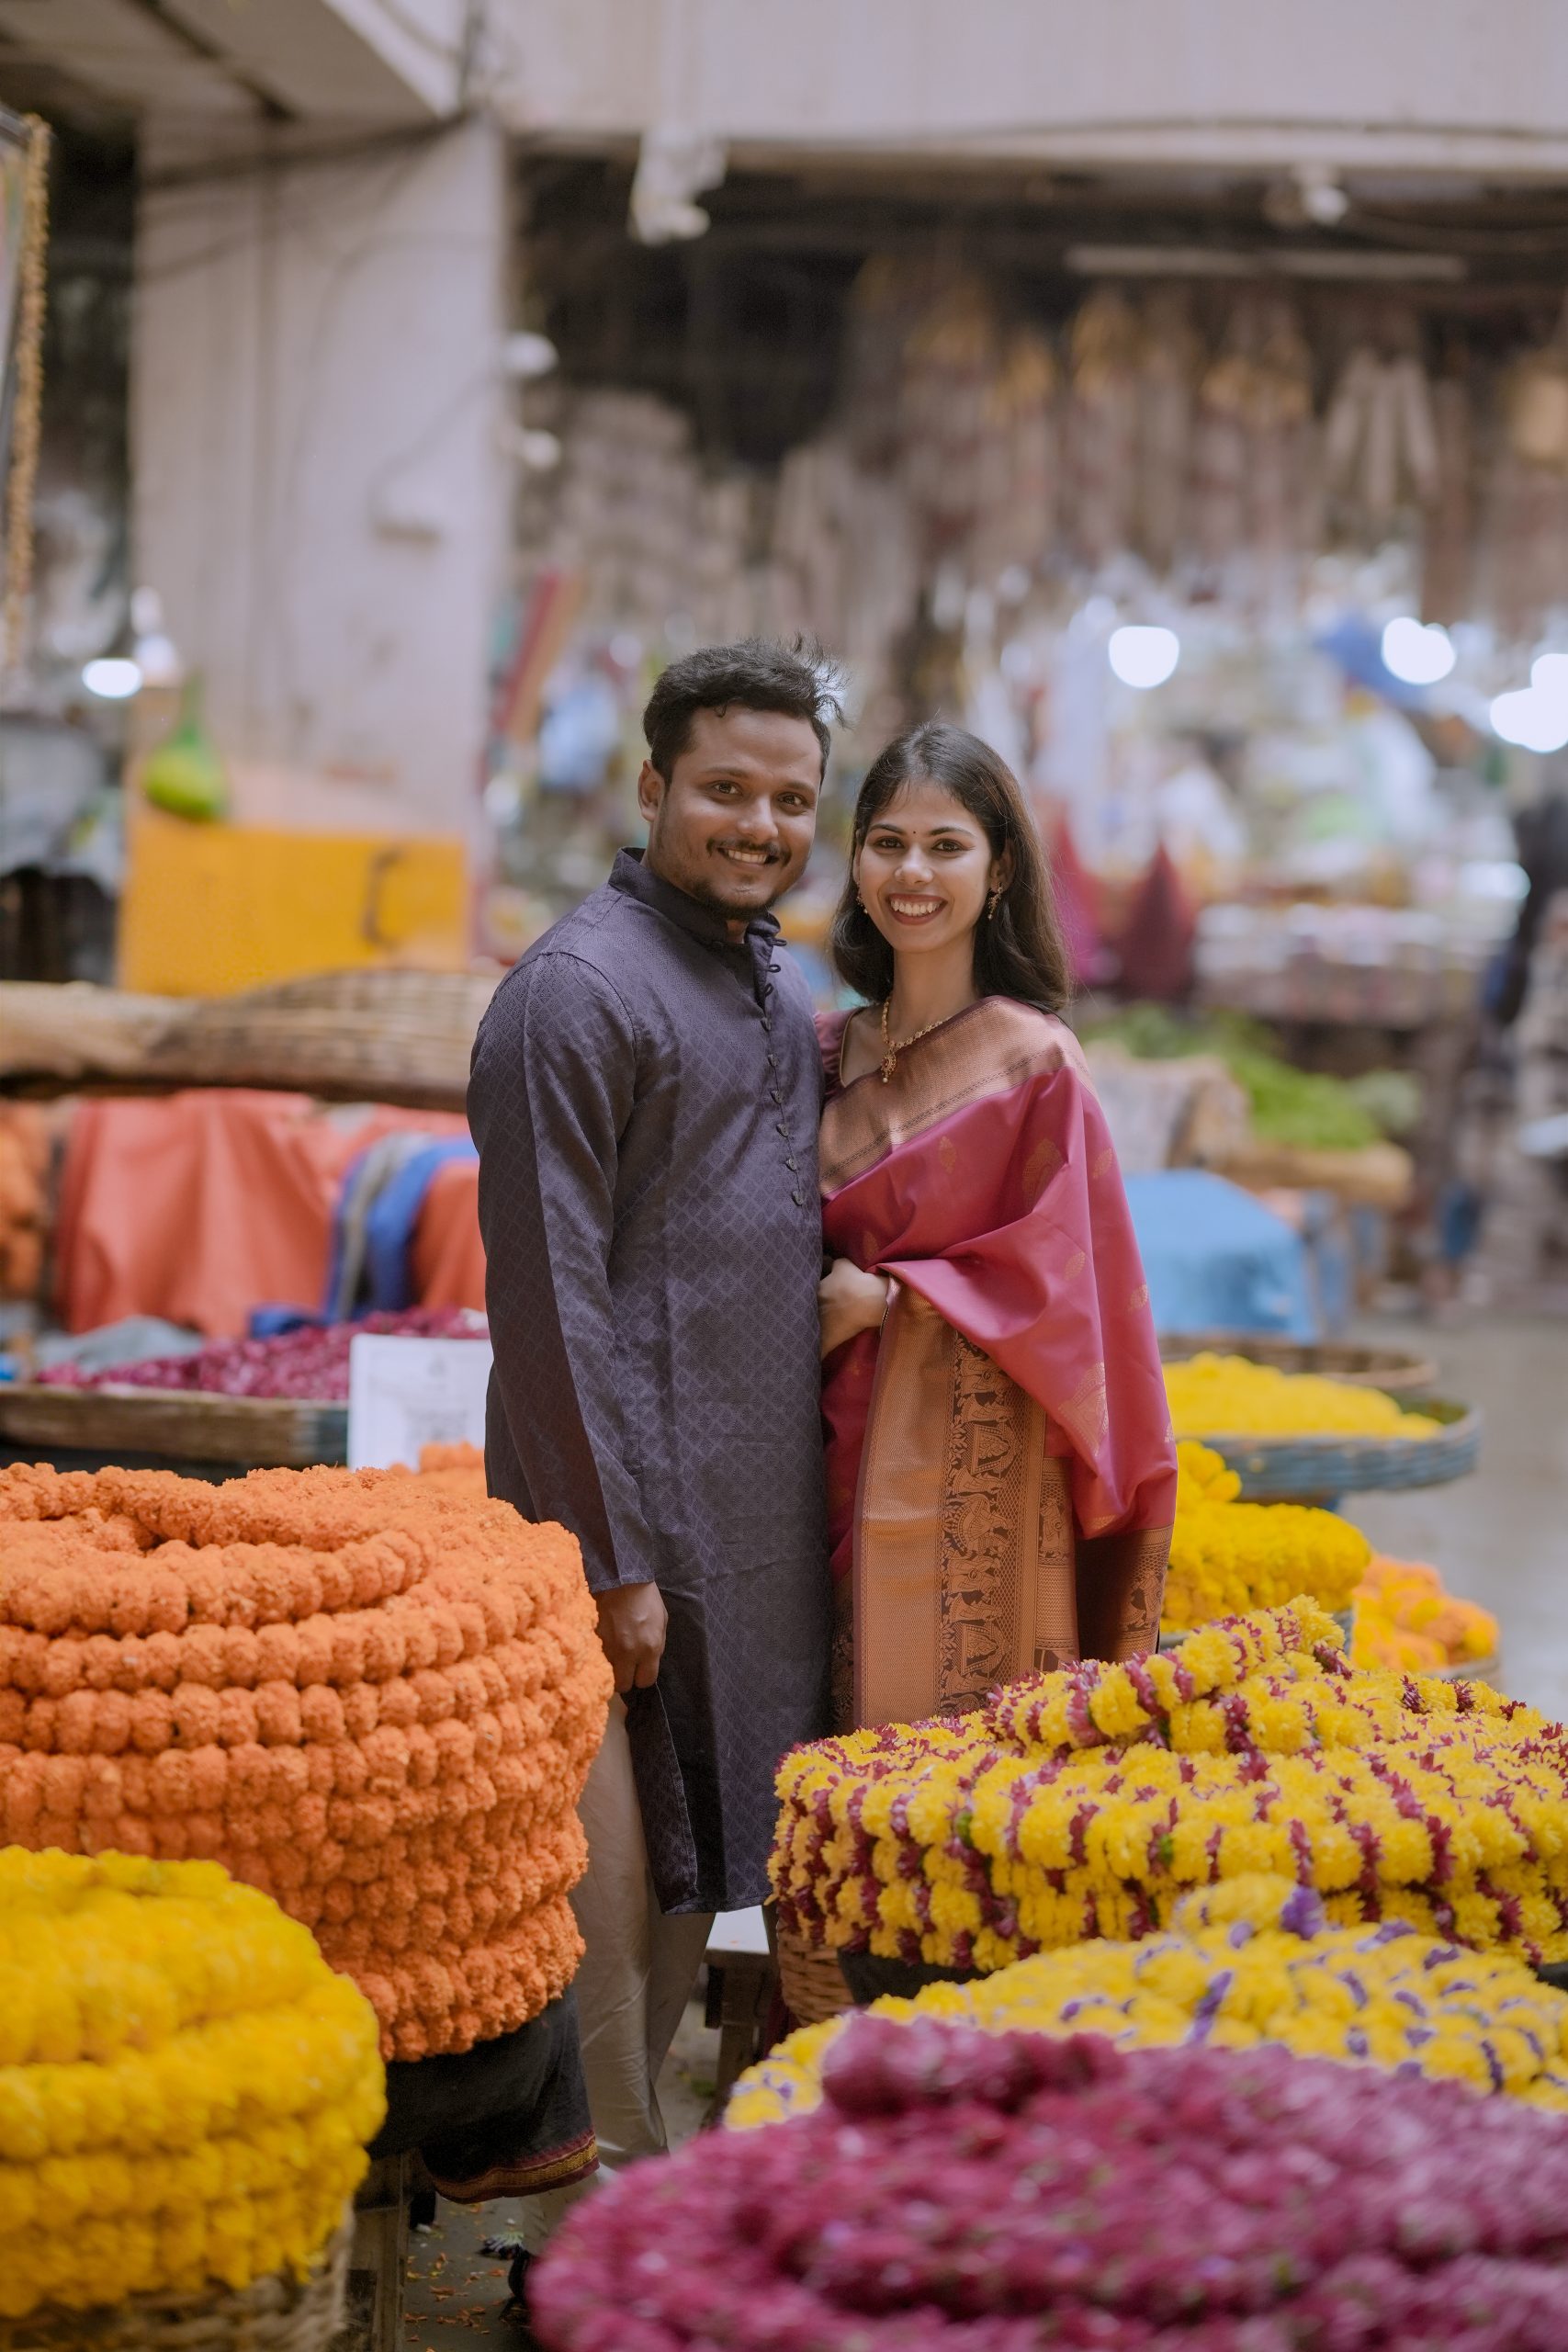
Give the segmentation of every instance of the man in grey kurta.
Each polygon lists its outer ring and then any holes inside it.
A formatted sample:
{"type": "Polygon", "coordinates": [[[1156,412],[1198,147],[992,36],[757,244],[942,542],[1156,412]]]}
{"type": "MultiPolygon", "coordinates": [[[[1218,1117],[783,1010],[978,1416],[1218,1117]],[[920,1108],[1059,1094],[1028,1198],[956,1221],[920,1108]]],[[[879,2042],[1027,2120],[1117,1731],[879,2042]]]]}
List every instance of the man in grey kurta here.
{"type": "Polygon", "coordinates": [[[486,1438],[490,1487],[529,1518],[559,1520],[578,1536],[621,1695],[584,1804],[591,1862],[577,1905],[588,1948],[578,1986],[590,2096],[603,2154],[612,2163],[664,2144],[652,2084],[698,1967],[711,1915],[763,1898],[778,1761],[790,1747],[827,1730],[830,1620],[819,1419],[818,1125],[822,1080],[808,991],[769,910],[808,854],[827,741],[817,673],[781,648],[712,649],[664,673],[647,717],[650,752],[640,785],[649,850],[620,854],[607,883],[536,943],[498,989],[476,1045],[468,1111],[480,1152],[479,1202],[494,1367],[486,1438]]]}

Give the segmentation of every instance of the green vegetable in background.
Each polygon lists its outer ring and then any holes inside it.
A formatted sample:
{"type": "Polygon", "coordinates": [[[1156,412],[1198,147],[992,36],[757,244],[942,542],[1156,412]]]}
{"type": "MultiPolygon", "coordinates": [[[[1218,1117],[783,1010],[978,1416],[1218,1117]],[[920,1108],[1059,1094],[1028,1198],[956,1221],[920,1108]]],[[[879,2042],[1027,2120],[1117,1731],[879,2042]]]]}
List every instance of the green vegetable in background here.
{"type": "MultiPolygon", "coordinates": [[[[1133,1004],[1086,1029],[1086,1039],[1117,1044],[1139,1059],[1162,1060],[1203,1054],[1220,1058],[1248,1099],[1254,1133],[1261,1140],[1303,1149],[1358,1150],[1378,1143],[1385,1132],[1369,1102],[1363,1102],[1347,1082],[1332,1077],[1299,1071],[1270,1051],[1270,1033],[1245,1016],[1222,1012],[1200,1020],[1185,1020],[1156,1004],[1133,1004]]],[[[1398,1080],[1399,1073],[1382,1073],[1383,1077],[1398,1080]]]]}
{"type": "Polygon", "coordinates": [[[141,772],[141,789],[148,803],[171,814],[195,821],[217,821],[228,812],[228,785],[221,761],[204,726],[200,681],[193,676],[186,683],[179,720],[173,731],[150,753],[141,772]]]}

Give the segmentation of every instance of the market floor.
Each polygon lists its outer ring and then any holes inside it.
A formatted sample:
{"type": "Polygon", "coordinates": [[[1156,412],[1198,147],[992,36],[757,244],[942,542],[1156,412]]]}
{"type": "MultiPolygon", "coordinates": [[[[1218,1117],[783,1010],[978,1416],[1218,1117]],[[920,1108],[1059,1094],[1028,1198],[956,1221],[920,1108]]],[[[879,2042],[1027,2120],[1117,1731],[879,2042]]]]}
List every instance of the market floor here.
{"type": "MultiPolygon", "coordinates": [[[[519,2209],[515,2201],[499,2200],[475,2212],[442,2202],[434,2227],[415,2236],[411,2246],[403,2336],[408,2352],[446,2352],[446,2348],[487,2341],[523,2352],[532,2340],[522,2328],[502,2316],[507,2299],[505,2268],[479,2251],[483,2238],[506,2234],[514,2225],[519,2209]]],[[[714,2092],[720,2034],[705,2026],[700,1996],[689,2005],[660,2079],[660,2099],[672,2144],[682,2144],[699,2130],[714,2092]]]]}
{"type": "MultiPolygon", "coordinates": [[[[1485,1419],[1480,1469],[1457,1486],[1346,1498],[1345,1510],[1382,1550],[1437,1566],[1452,1591],[1481,1601],[1502,1620],[1503,1688],[1560,1719],[1568,1716],[1568,1320],[1477,1315],[1436,1323],[1380,1317],[1350,1335],[1428,1354],[1440,1365],[1440,1392],[1480,1407],[1485,1419]]],[[[528,2339],[500,2315],[506,2298],[505,2272],[478,2251],[481,2237],[508,2229],[515,2210],[500,2203],[477,2215],[444,2204],[436,2228],[415,2240],[410,2266],[404,2341],[415,2352],[486,2340],[520,2348],[528,2339]]],[[[674,2138],[682,2142],[698,2128],[712,2086],[718,2042],[692,2005],[660,2085],[664,2110],[674,2138]]]]}

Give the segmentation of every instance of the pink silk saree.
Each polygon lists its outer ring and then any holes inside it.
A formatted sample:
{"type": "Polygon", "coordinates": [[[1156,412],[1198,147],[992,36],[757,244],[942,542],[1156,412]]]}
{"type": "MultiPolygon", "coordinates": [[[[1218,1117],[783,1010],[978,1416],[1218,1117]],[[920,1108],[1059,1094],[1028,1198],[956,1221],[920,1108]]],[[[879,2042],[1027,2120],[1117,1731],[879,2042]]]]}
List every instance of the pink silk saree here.
{"type": "Polygon", "coordinates": [[[827,1248],[894,1282],[885,1325],[838,1348],[823,1368],[829,1524],[841,1636],[834,1686],[840,1724],[879,1724],[975,1708],[997,1684],[1086,1656],[1119,1659],[1155,1645],[1175,1500],[1175,1454],[1148,1295],[1114,1152],[1077,1044],[1066,1024],[1010,999],[987,998],[901,1054],[889,1083],[875,1071],[842,1089],[837,1066],[846,1015],[818,1021],[830,1090],[821,1128],[820,1173],[827,1248]]]}

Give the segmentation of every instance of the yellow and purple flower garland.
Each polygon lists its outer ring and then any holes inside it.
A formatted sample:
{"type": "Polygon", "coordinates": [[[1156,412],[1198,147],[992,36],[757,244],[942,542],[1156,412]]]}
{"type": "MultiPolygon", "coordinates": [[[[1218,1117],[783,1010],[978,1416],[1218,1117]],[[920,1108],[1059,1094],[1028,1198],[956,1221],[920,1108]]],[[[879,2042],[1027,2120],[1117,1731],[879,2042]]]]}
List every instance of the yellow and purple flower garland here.
{"type": "MultiPolygon", "coordinates": [[[[1243,1877],[1190,1895],[1178,1905],[1172,1931],[1131,1945],[1095,1940],[1032,1958],[972,1984],[933,1984],[911,1999],[883,1998],[874,2012],[902,2020],[931,2016],[995,2032],[1100,2033],[1125,2048],[1203,2043],[1236,2050],[1277,2041],[1296,2054],[1445,2077],[1568,2113],[1568,1996],[1545,1986],[1518,1961],[1438,1943],[1400,1922],[1338,1929],[1328,1927],[1320,1897],[1277,1877],[1243,1877]]],[[[849,2020],[839,2018],[798,2030],[739,2080],[727,2111],[726,2123],[740,2130],[810,2110],[821,2102],[823,2064],[849,2020]]]]}
{"type": "Polygon", "coordinates": [[[1318,1891],[1335,1925],[1401,1920],[1438,1939],[1506,1951],[1535,1964],[1568,1957],[1568,1734],[1538,1714],[1480,1686],[1349,1671],[1332,1620],[1308,1603],[1210,1626],[1173,1652],[1113,1665],[1094,1661],[1009,1687],[984,1711],[964,1718],[863,1732],[795,1750],[778,1775],[782,1812],[772,1867],[782,1924],[818,1945],[989,1973],[1033,1952],[1099,1937],[1134,1940],[1164,1927],[1189,1889],[1255,1872],[1279,1873],[1318,1891]]]}

